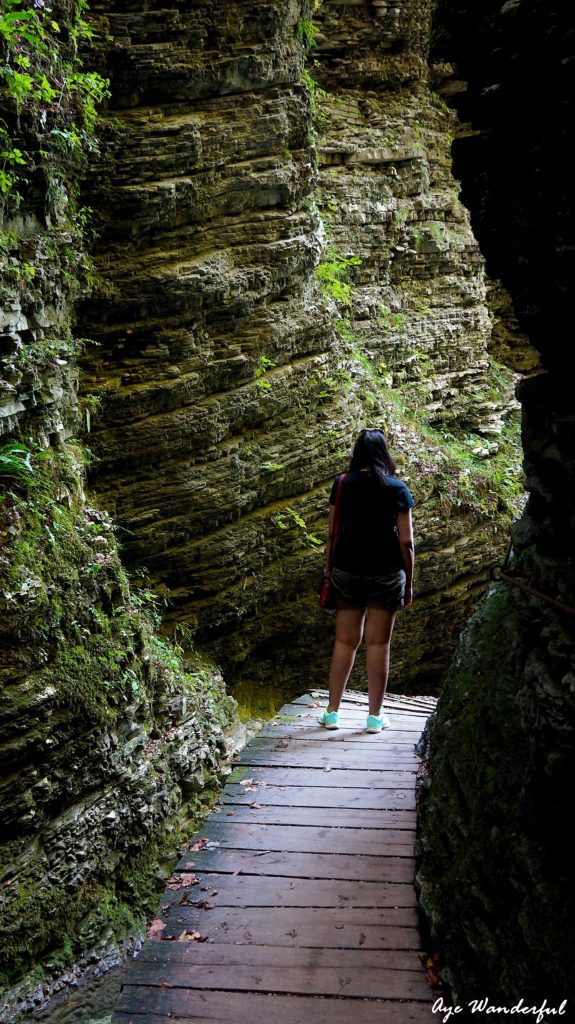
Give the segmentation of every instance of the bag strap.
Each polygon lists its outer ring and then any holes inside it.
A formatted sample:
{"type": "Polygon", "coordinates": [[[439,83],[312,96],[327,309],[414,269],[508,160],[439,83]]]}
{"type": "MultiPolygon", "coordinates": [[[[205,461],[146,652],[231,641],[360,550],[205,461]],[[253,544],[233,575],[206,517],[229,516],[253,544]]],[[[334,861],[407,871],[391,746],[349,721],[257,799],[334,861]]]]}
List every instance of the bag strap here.
{"type": "Polygon", "coordinates": [[[332,540],[330,548],[329,560],[327,566],[328,572],[332,569],[336,546],[341,532],[341,525],[340,502],[342,486],[346,474],[341,474],[338,480],[334,510],[332,540]]]}

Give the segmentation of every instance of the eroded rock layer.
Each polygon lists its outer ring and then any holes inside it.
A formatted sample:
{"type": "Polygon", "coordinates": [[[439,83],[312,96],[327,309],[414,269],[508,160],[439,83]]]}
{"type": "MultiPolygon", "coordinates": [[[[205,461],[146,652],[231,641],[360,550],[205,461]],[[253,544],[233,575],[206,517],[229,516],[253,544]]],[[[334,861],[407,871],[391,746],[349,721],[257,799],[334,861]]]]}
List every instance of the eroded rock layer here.
{"type": "Polygon", "coordinates": [[[572,357],[561,326],[573,303],[572,250],[566,239],[573,230],[573,193],[556,155],[573,144],[573,35],[571,14],[560,3],[490,3],[478,6],[460,0],[440,4],[439,37],[443,57],[456,63],[458,107],[473,129],[455,148],[473,221],[488,261],[511,292],[520,323],[539,351],[546,371],[523,383],[517,392],[523,406],[522,430],[529,501],[513,532],[512,580],[499,583],[482,604],[468,629],[447,680],[431,735],[429,777],[422,799],[421,868],[422,903],[445,961],[445,973],[459,1004],[488,995],[491,1003],[510,1008],[523,998],[523,1006],[548,1005],[547,1013],[569,1017],[575,982],[572,956],[574,908],[570,858],[563,831],[572,807],[571,787],[575,760],[575,577],[572,554],[575,512],[572,357]]]}
{"type": "Polygon", "coordinates": [[[449,172],[449,116],[428,89],[428,6],[405,5],[397,22],[368,4],[323,3],[313,28],[311,4],[243,3],[150,6],[143,12],[117,2],[103,23],[113,39],[107,66],[112,78],[112,103],[102,159],[95,164],[87,202],[98,211],[100,238],[95,255],[105,288],[82,312],[86,332],[99,342],[84,363],[83,390],[92,409],[89,445],[99,459],[92,475],[101,499],[120,525],[124,556],[131,565],[145,566],[155,587],[169,598],[168,617],[189,623],[197,642],[216,654],[230,682],[250,688],[273,677],[287,687],[324,678],[329,637],[315,610],[312,588],[319,573],[330,479],[345,467],[355,432],[371,420],[385,423],[418,502],[419,601],[408,630],[399,626],[394,686],[437,676],[504,543],[500,530],[508,515],[508,493],[491,482],[511,462],[512,440],[502,442],[502,414],[509,409],[511,373],[491,367],[482,262],[449,172]],[[304,70],[305,48],[316,37],[321,83],[331,95],[310,100],[315,87],[304,70]],[[446,455],[444,432],[456,424],[461,437],[446,455]],[[314,192],[316,149],[319,154],[319,191],[314,192]]]}
{"type": "Polygon", "coordinates": [[[74,5],[65,2],[31,7],[21,36],[17,25],[0,75],[0,141],[2,149],[0,260],[0,643],[0,920],[0,1018],[10,1020],[15,1010],[37,1006],[57,976],[83,954],[95,958],[144,924],[144,912],[155,905],[158,879],[177,855],[181,835],[214,795],[229,752],[227,736],[234,718],[234,701],[226,696],[221,674],[206,661],[183,662],[181,653],[156,635],[152,595],[133,591],[120,563],[113,523],[85,491],[86,451],[73,435],[79,431],[76,357],[81,344],[73,330],[73,303],[90,273],[83,230],[85,217],[77,202],[79,164],[60,141],[74,119],[78,149],[84,127],[76,98],[61,82],[62,67],[83,78],[74,47],[74,5]],[[18,105],[5,84],[15,54],[21,67],[45,76],[44,96],[57,76],[60,105],[33,96],[18,105]],[[51,44],[34,50],[35,37],[51,44]]]}

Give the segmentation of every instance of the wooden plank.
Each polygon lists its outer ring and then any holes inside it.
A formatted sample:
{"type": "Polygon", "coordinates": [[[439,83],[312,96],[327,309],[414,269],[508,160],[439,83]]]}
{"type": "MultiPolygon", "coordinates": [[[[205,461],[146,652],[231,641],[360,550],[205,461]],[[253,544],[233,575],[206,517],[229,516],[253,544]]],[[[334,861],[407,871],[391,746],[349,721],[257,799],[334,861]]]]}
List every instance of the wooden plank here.
{"type": "MultiPolygon", "coordinates": [[[[239,753],[235,763],[242,765],[264,765],[282,767],[302,767],[342,769],[348,768],[356,770],[373,770],[375,764],[382,765],[384,760],[381,754],[377,759],[358,744],[352,745],[358,749],[352,751],[348,748],[338,748],[335,744],[331,750],[326,750],[326,745],[322,743],[317,744],[313,741],[307,744],[303,744],[296,750],[294,745],[290,749],[257,747],[251,745],[239,753]]],[[[415,755],[406,753],[402,755],[394,748],[387,753],[388,767],[419,767],[420,762],[415,755]]]]}
{"type": "Polygon", "coordinates": [[[390,728],[378,734],[368,733],[363,728],[353,727],[342,727],[337,730],[326,730],[321,724],[301,723],[298,728],[289,724],[276,723],[272,721],[269,725],[260,730],[255,738],[255,745],[264,745],[262,741],[268,739],[283,747],[285,741],[295,741],[299,743],[316,742],[335,744],[360,744],[365,747],[373,746],[383,742],[404,747],[409,751],[414,750],[422,731],[418,729],[401,731],[390,728]]]}
{"type": "MultiPolygon", "coordinates": [[[[238,813],[242,807],[263,808],[283,808],[285,815],[288,808],[321,812],[325,812],[326,824],[330,823],[358,827],[413,827],[415,802],[411,790],[383,789],[378,790],[360,789],[349,789],[338,792],[327,788],[313,787],[304,788],[273,786],[269,785],[261,788],[250,785],[247,790],[241,787],[222,795],[222,801],[216,814],[224,819],[238,813]],[[400,807],[388,808],[389,802],[395,802],[400,807]],[[384,812],[392,816],[384,820],[381,816],[384,812]],[[339,819],[332,812],[340,811],[339,819]],[[405,799],[399,794],[407,794],[407,804],[405,799]]],[[[310,820],[304,820],[301,824],[324,824],[320,817],[315,816],[310,820]]]]}
{"type": "Polygon", "coordinates": [[[260,730],[249,744],[269,748],[275,745],[285,748],[285,744],[321,743],[338,744],[347,747],[351,744],[359,744],[363,747],[371,749],[372,757],[377,755],[377,749],[384,742],[387,748],[391,745],[404,748],[401,753],[413,751],[422,733],[419,729],[400,731],[391,727],[378,733],[367,733],[363,728],[328,730],[318,723],[309,723],[296,729],[291,724],[272,723],[260,730]]]}
{"type": "Polygon", "coordinates": [[[222,822],[212,818],[204,827],[202,836],[209,840],[210,845],[217,845],[221,848],[299,852],[330,853],[335,852],[378,856],[387,855],[414,857],[413,841],[400,832],[364,828],[360,829],[323,826],[268,825],[263,828],[257,825],[233,821],[222,822]]]}
{"type": "Polygon", "coordinates": [[[364,967],[371,969],[407,970],[412,971],[415,965],[420,965],[423,954],[410,950],[386,951],[383,957],[380,950],[363,949],[317,948],[311,949],[294,946],[252,945],[244,943],[231,946],[226,944],[148,940],[136,960],[172,964],[193,964],[228,965],[231,969],[237,965],[257,967],[273,966],[291,968],[301,966],[312,967],[316,969],[350,967],[355,970],[364,967]]]}
{"type": "Polygon", "coordinates": [[[263,804],[272,803],[276,805],[307,806],[325,807],[333,803],[342,808],[409,811],[414,809],[416,804],[414,789],[346,789],[339,791],[327,791],[322,787],[291,787],[285,788],[268,785],[250,790],[240,786],[229,794],[223,794],[224,807],[230,799],[233,803],[243,803],[255,802],[263,804]]]}
{"type": "Polygon", "coordinates": [[[164,939],[176,938],[191,932],[199,932],[202,941],[225,943],[247,943],[257,945],[294,946],[310,948],[327,948],[419,950],[421,945],[416,908],[354,908],[226,907],[207,910],[179,904],[168,909],[166,927],[162,934],[164,939]]]}
{"type": "MultiPolygon", "coordinates": [[[[338,795],[324,789],[323,793],[330,794],[324,806],[294,806],[292,802],[277,806],[272,795],[271,803],[243,802],[235,802],[231,799],[226,800],[219,817],[227,821],[256,823],[262,825],[273,824],[308,825],[363,828],[365,827],[386,830],[392,835],[400,830],[406,839],[414,840],[416,820],[415,811],[408,812],[365,809],[358,810],[354,804],[351,820],[349,808],[340,806],[330,807],[329,803],[338,803],[338,795]]],[[[249,793],[244,796],[257,798],[257,794],[249,793]]]]}
{"type": "Polygon", "coordinates": [[[395,971],[380,965],[376,971],[360,965],[353,968],[349,965],[318,969],[310,964],[294,967],[265,965],[265,970],[259,965],[255,967],[235,964],[232,972],[228,964],[180,963],[174,964],[139,960],[130,974],[129,986],[158,986],[176,989],[207,989],[283,993],[301,995],[330,996],[339,991],[348,999],[369,997],[374,998],[428,1000],[429,989],[422,971],[417,969],[395,971]]]}
{"type": "Polygon", "coordinates": [[[184,853],[176,868],[178,872],[199,870],[229,874],[240,874],[311,878],[344,879],[370,881],[413,882],[414,870],[412,861],[406,858],[361,856],[349,854],[293,853],[265,852],[217,848],[184,853]]]}
{"type": "Polygon", "coordinates": [[[240,766],[234,769],[223,792],[225,794],[229,785],[235,785],[251,776],[255,783],[262,785],[270,784],[283,788],[292,786],[296,787],[319,786],[339,790],[343,788],[357,788],[380,789],[390,788],[390,780],[395,788],[413,788],[419,760],[415,765],[404,768],[390,767],[364,770],[321,768],[294,768],[286,767],[282,769],[280,779],[276,770],[265,766],[258,766],[251,770],[246,766],[240,766]]]}
{"type": "Polygon", "coordinates": [[[359,760],[360,766],[374,770],[389,765],[418,767],[422,759],[415,753],[415,743],[388,743],[385,730],[382,734],[366,734],[367,743],[356,741],[337,731],[323,729],[317,736],[293,735],[279,736],[255,736],[248,746],[238,753],[237,758],[241,762],[246,754],[270,751],[279,752],[303,753],[307,756],[323,754],[325,762],[330,764],[330,759],[347,753],[348,757],[343,766],[353,768],[352,758],[359,760]]]}
{"type": "Polygon", "coordinates": [[[377,907],[381,908],[416,907],[415,891],[412,883],[395,883],[342,880],[309,879],[257,876],[233,876],[215,873],[197,872],[197,884],[183,885],[178,889],[167,889],[162,897],[161,908],[186,897],[189,903],[206,901],[217,907],[230,906],[246,907],[253,906],[316,907],[377,907]]]}
{"type": "MultiPolygon", "coordinates": [[[[350,1024],[350,1002],[339,996],[323,999],[312,997],[273,994],[237,993],[211,991],[185,992],[159,988],[144,989],[140,987],[125,985],[122,991],[116,1011],[112,1019],[113,1024],[173,1024],[174,1019],[196,1021],[204,1024],[296,1024],[342,1024],[350,1024]]],[[[353,1003],[353,1024],[437,1024],[437,1016],[431,1012],[431,1004],[417,1001],[387,1001],[367,999],[353,1003]]]]}
{"type": "Polygon", "coordinates": [[[285,791],[294,795],[298,792],[317,791],[322,790],[327,800],[331,794],[346,793],[382,794],[387,791],[412,791],[415,787],[417,773],[411,770],[404,771],[391,769],[378,773],[377,784],[373,783],[374,775],[372,771],[352,770],[348,773],[331,767],[315,767],[285,766],[280,773],[278,766],[263,765],[241,765],[241,774],[231,776],[234,781],[229,782],[223,790],[217,806],[227,799],[235,799],[243,793],[249,795],[257,790],[262,794],[268,788],[278,792],[285,791]],[[300,772],[305,773],[300,782],[293,783],[291,776],[300,772]]]}

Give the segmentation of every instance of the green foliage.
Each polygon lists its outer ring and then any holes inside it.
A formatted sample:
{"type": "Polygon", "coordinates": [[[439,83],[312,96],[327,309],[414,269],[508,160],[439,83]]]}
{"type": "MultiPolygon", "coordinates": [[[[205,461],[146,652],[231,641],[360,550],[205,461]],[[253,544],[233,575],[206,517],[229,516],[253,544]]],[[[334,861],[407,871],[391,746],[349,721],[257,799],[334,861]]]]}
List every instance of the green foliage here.
{"type": "Polygon", "coordinates": [[[36,276],[36,268],[27,261],[18,259],[17,252],[18,240],[15,232],[1,232],[0,237],[0,267],[6,287],[15,284],[24,287],[36,276]]]}
{"type": "Polygon", "coordinates": [[[266,379],[267,372],[277,365],[273,360],[261,353],[258,360],[258,364],[255,371],[256,382],[259,388],[263,391],[267,391],[271,389],[272,385],[270,381],[266,379]]]}
{"type": "MultiPolygon", "coordinates": [[[[29,4],[26,0],[3,0],[0,16],[0,40],[3,45],[4,58],[0,68],[0,100],[7,111],[17,114],[17,131],[25,118],[26,127],[36,134],[51,178],[56,181],[70,158],[82,160],[86,151],[96,148],[95,132],[98,107],[109,94],[108,81],[96,72],[85,70],[78,55],[79,44],[93,41],[95,32],[83,18],[88,6],[85,0],[71,0],[66,13],[66,22],[61,25],[54,19],[51,6],[44,3],[29,4]]],[[[16,206],[22,197],[17,190],[19,180],[34,169],[36,157],[26,152],[11,134],[8,124],[6,120],[0,122],[0,194],[16,206]]]]}
{"type": "Polygon", "coordinates": [[[314,146],[316,141],[316,131],[322,124],[326,125],[330,119],[326,112],[321,109],[321,100],[329,97],[329,93],[319,86],[313,72],[317,70],[320,66],[319,60],[314,60],[312,65],[313,71],[305,67],[302,71],[302,81],[308,91],[310,98],[313,128],[307,139],[308,145],[314,146]]]}
{"type": "Polygon", "coordinates": [[[307,52],[317,45],[316,38],[319,30],[311,21],[301,18],[296,22],[296,34],[298,39],[302,41],[307,52]]]}
{"type": "Polygon", "coordinates": [[[380,305],[376,319],[380,327],[385,334],[389,334],[401,331],[405,326],[407,322],[407,315],[400,312],[392,312],[390,308],[384,305],[380,305]]]}
{"type": "Polygon", "coordinates": [[[102,394],[89,393],[82,396],[82,406],[84,417],[86,433],[90,433],[91,430],[92,416],[100,410],[102,401],[102,394]]]}
{"type": "Polygon", "coordinates": [[[325,294],[346,306],[350,306],[353,292],[351,284],[346,280],[350,267],[361,265],[362,261],[360,257],[353,255],[349,257],[341,257],[334,248],[328,247],[327,254],[328,258],[319,265],[316,270],[316,277],[320,283],[325,294]]]}
{"type": "Polygon", "coordinates": [[[309,532],[305,521],[301,515],[291,507],[286,506],[284,511],[273,516],[273,521],[278,528],[283,531],[295,527],[301,532],[302,541],[307,546],[314,548],[321,545],[322,541],[309,532]]]}
{"type": "Polygon", "coordinates": [[[343,342],[351,344],[357,342],[357,336],[353,328],[351,320],[347,317],[343,317],[334,321],[334,329],[343,342]]]}
{"type": "Polygon", "coordinates": [[[0,445],[0,477],[15,479],[23,483],[28,483],[32,481],[34,473],[34,468],[30,461],[32,454],[27,446],[17,442],[12,441],[0,445]]]}
{"type": "MultiPolygon", "coordinates": [[[[326,98],[330,95],[327,91],[320,87],[316,79],[308,68],[304,68],[302,72],[302,80],[308,89],[312,102],[316,102],[319,98],[326,98]]],[[[320,65],[318,60],[313,62],[313,67],[317,69],[320,65]]],[[[317,110],[314,110],[314,114],[317,114],[317,110]]]]}

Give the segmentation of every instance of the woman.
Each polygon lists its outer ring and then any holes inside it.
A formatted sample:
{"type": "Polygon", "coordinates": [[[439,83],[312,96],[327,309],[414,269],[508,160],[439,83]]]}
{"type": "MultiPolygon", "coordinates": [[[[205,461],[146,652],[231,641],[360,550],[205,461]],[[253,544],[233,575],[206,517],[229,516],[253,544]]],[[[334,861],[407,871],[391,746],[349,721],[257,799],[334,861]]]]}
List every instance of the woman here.
{"type": "Polygon", "coordinates": [[[411,509],[415,503],[406,484],[395,476],[395,464],[388,450],[383,431],[376,429],[362,430],[356,442],[348,472],[341,481],[339,500],[340,534],[334,538],[334,512],[340,477],[334,481],[330,497],[329,535],[326,553],[327,564],[332,566],[332,580],[336,593],[336,635],[329,676],[329,703],[320,720],[327,729],[339,728],[339,707],[365,626],[369,700],[369,713],[366,726],[366,732],[379,732],[390,724],[382,709],[389,668],[390,643],[396,612],[411,605],[414,556],[411,509]]]}

